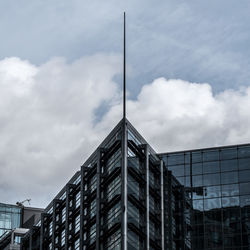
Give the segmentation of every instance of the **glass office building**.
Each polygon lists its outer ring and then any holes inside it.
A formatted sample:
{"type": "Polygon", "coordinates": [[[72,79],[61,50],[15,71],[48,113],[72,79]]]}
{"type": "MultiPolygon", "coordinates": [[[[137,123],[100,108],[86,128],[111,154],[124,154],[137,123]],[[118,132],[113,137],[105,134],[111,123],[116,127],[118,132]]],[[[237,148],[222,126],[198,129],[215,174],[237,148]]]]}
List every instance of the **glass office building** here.
{"type": "Polygon", "coordinates": [[[22,212],[21,208],[14,205],[11,205],[0,203],[0,238],[1,240],[1,236],[7,232],[10,232],[12,229],[17,228],[21,226],[21,212],[22,212]]]}
{"type": "Polygon", "coordinates": [[[173,153],[157,154],[127,120],[123,119],[101,144],[49,205],[42,214],[41,219],[22,240],[22,249],[48,249],[89,250],[93,249],[114,250],[176,249],[183,250],[216,249],[245,250],[250,248],[250,145],[244,145],[188,151],[173,153]]]}
{"type": "Polygon", "coordinates": [[[174,153],[161,154],[160,157],[164,160],[165,166],[177,180],[183,189],[183,196],[174,201],[176,207],[183,206],[183,214],[174,214],[173,219],[178,228],[182,226],[180,231],[174,229],[172,240],[171,238],[172,249],[191,249],[185,244],[187,241],[192,249],[226,249],[231,250],[246,249],[250,249],[250,145],[240,145],[234,146],[196,150],[174,153]],[[181,215],[185,218],[183,220],[179,219],[181,215]],[[179,221],[184,221],[183,226],[179,221]]]}

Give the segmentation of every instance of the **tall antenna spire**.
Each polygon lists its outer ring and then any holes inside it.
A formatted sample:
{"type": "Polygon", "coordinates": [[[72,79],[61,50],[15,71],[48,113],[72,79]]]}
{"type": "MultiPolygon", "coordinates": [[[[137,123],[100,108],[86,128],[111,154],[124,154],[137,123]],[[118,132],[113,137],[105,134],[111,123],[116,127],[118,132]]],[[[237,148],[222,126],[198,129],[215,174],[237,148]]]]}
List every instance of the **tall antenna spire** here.
{"type": "Polygon", "coordinates": [[[124,11],[124,33],[123,50],[123,118],[126,118],[126,15],[124,11]]]}

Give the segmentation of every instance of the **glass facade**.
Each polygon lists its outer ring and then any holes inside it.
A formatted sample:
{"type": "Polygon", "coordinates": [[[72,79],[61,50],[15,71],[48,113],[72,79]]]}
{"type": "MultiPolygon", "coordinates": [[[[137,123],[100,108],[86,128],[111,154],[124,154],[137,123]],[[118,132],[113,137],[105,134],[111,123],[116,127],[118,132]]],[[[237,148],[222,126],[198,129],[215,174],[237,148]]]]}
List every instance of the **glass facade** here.
{"type": "Polygon", "coordinates": [[[21,225],[21,208],[18,207],[14,205],[9,205],[0,203],[0,238],[6,232],[8,232],[12,230],[10,229],[19,228],[21,225]]]}
{"type": "Polygon", "coordinates": [[[89,250],[94,249],[107,250],[159,250],[163,249],[180,250],[224,249],[231,250],[245,250],[250,248],[250,145],[246,145],[186,151],[174,153],[158,154],[154,151],[127,120],[122,120],[86,162],[49,205],[42,215],[41,220],[25,237],[22,241],[22,249],[50,249],[89,250]]]}
{"type": "Polygon", "coordinates": [[[182,248],[177,246],[177,249],[250,249],[250,149],[249,145],[237,146],[217,148],[165,154],[161,155],[166,167],[169,171],[169,175],[173,175],[178,183],[179,187],[183,189],[183,196],[177,201],[182,203],[184,214],[188,214],[188,219],[184,219],[183,236],[178,235],[173,237],[172,241],[175,246],[182,244],[182,248]],[[186,246],[185,242],[187,238],[190,242],[189,246],[186,246]]]}

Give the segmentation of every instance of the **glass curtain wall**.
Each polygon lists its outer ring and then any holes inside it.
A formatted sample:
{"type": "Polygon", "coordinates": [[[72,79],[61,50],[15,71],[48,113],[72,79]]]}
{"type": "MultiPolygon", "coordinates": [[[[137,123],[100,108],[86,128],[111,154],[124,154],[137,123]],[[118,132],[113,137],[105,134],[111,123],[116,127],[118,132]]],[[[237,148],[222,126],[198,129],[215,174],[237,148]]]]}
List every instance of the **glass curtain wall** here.
{"type": "MultiPolygon", "coordinates": [[[[188,215],[185,221],[191,220],[192,230],[184,230],[185,234],[177,241],[187,241],[191,234],[191,245],[192,249],[226,249],[230,250],[243,249],[249,249],[250,245],[250,230],[249,232],[250,215],[250,146],[237,146],[233,147],[229,147],[191,151],[187,152],[172,153],[161,155],[169,171],[177,180],[180,186],[184,191],[182,200],[177,200],[184,205],[184,209],[187,209],[188,196],[192,202],[192,205],[188,211],[184,212],[184,216],[188,215]]],[[[191,249],[185,243],[183,249],[191,249]]]]}
{"type": "Polygon", "coordinates": [[[0,237],[7,232],[11,231],[11,229],[17,228],[21,226],[21,215],[22,209],[16,206],[5,204],[0,203],[0,237]]]}

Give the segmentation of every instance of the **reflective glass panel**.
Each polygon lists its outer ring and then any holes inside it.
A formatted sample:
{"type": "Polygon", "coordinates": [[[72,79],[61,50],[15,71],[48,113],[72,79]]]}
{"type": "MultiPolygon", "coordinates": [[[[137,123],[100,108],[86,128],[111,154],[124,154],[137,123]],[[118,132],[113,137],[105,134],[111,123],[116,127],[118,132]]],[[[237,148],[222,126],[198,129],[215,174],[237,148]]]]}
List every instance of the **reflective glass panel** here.
{"type": "Polygon", "coordinates": [[[243,195],[245,196],[240,196],[240,205],[241,207],[248,206],[250,205],[250,195],[243,195]]]}
{"type": "Polygon", "coordinates": [[[193,187],[198,187],[202,186],[202,175],[198,175],[196,176],[192,176],[192,183],[193,187]]]}
{"type": "Polygon", "coordinates": [[[192,163],[202,162],[202,153],[199,151],[195,151],[197,152],[192,152],[192,163]]]}
{"type": "Polygon", "coordinates": [[[178,176],[184,176],[184,165],[173,165],[175,166],[171,166],[167,168],[172,171],[172,173],[175,177],[178,176]]]}
{"type": "Polygon", "coordinates": [[[203,182],[205,186],[214,185],[219,185],[220,183],[220,175],[219,173],[217,174],[211,174],[203,175],[203,182]]]}
{"type": "Polygon", "coordinates": [[[220,197],[221,195],[221,186],[207,186],[209,187],[205,187],[204,198],[211,198],[220,197]]]}
{"type": "Polygon", "coordinates": [[[222,185],[222,196],[234,196],[239,195],[239,185],[237,184],[231,184],[229,185],[222,185]]]}
{"type": "Polygon", "coordinates": [[[243,171],[239,171],[239,180],[240,184],[242,182],[250,182],[250,170],[245,170],[243,171]]]}
{"type": "Polygon", "coordinates": [[[250,157],[250,146],[243,146],[239,148],[238,151],[238,156],[239,158],[250,157]]]}
{"type": "Polygon", "coordinates": [[[225,149],[221,149],[220,155],[220,159],[222,160],[227,159],[232,159],[237,158],[237,148],[223,148],[225,149]]]}
{"type": "Polygon", "coordinates": [[[226,197],[222,198],[222,206],[225,207],[232,207],[239,206],[239,196],[236,196],[232,197],[226,197]]]}
{"type": "Polygon", "coordinates": [[[227,160],[221,161],[221,172],[224,172],[236,170],[238,169],[237,162],[237,160],[235,159],[231,160],[227,160]]]}
{"type": "Polygon", "coordinates": [[[237,183],[238,181],[238,172],[224,172],[226,173],[221,173],[221,183],[224,184],[237,183]]]}
{"type": "Polygon", "coordinates": [[[168,156],[168,165],[184,164],[184,153],[180,153],[182,154],[172,154],[168,156]]]}
{"type": "Polygon", "coordinates": [[[219,162],[217,161],[214,161],[210,162],[203,162],[203,174],[211,173],[215,173],[220,172],[219,162]]]}
{"type": "Polygon", "coordinates": [[[217,150],[211,150],[207,151],[204,151],[203,154],[203,161],[218,161],[219,159],[219,151],[217,150]]]}
{"type": "Polygon", "coordinates": [[[203,200],[202,199],[200,200],[193,200],[193,208],[194,210],[198,210],[203,211],[203,207],[204,209],[203,204],[203,200]]]}
{"type": "Polygon", "coordinates": [[[205,199],[204,202],[204,210],[209,210],[217,208],[221,208],[221,198],[215,198],[211,199],[205,199]]]}
{"type": "Polygon", "coordinates": [[[250,169],[250,158],[242,158],[244,159],[240,159],[238,160],[239,164],[239,170],[245,170],[250,169]]]}
{"type": "Polygon", "coordinates": [[[238,184],[240,185],[240,193],[241,195],[250,194],[250,183],[242,183],[238,184]]]}
{"type": "Polygon", "coordinates": [[[193,163],[192,166],[192,175],[197,175],[202,174],[202,163],[193,163]]]}

